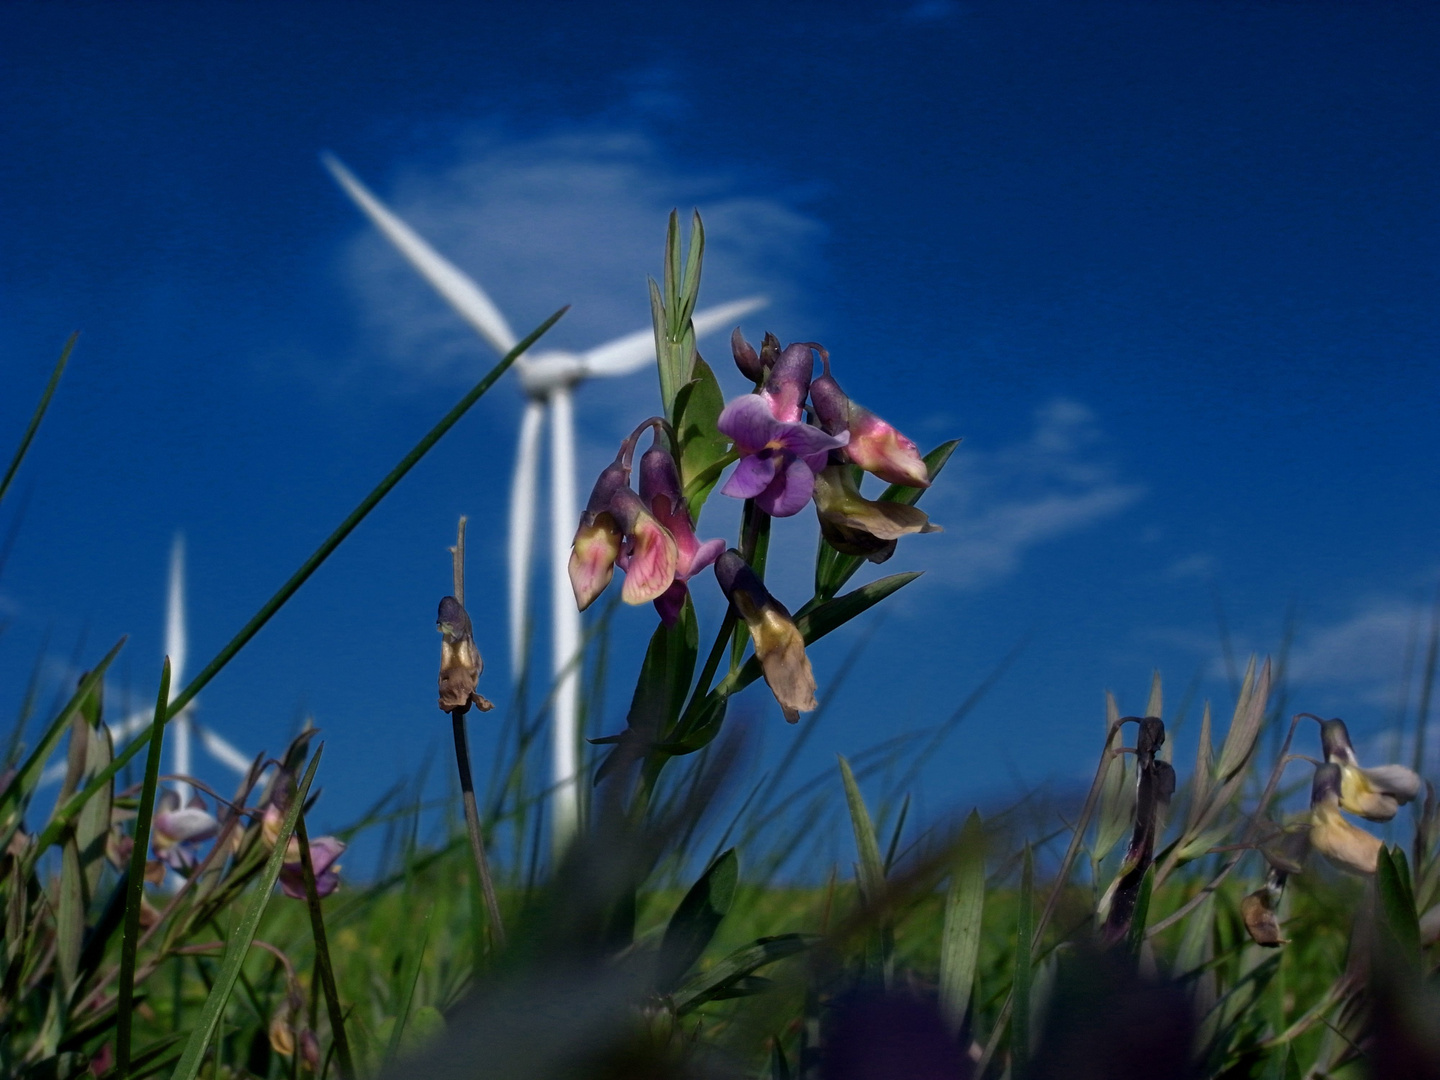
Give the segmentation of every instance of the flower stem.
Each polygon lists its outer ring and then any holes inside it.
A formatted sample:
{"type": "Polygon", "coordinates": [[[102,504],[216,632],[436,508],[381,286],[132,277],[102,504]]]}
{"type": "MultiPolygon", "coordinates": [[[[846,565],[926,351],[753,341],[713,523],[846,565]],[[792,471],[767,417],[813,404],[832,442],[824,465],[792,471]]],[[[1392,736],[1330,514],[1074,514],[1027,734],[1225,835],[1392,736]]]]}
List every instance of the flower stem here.
{"type": "Polygon", "coordinates": [[[488,914],[495,946],[504,948],[505,934],[497,897],[486,856],[471,773],[464,710],[456,710],[451,713],[453,723],[455,747],[467,829],[488,914]]]}
{"type": "Polygon", "coordinates": [[[342,1078],[352,1080],[356,1075],[344,1024],[344,1016],[340,1003],[330,956],[303,810],[297,818],[295,833],[298,843],[306,894],[316,951],[317,967],[326,1001],[332,1032],[332,1038],[342,1078]]]}

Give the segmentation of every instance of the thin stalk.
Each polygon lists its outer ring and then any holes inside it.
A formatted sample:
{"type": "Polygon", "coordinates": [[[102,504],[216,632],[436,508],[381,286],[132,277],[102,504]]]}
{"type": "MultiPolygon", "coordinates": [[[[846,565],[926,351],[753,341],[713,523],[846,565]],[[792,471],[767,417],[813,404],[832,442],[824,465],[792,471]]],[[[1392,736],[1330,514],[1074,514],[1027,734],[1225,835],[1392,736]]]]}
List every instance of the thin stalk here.
{"type": "Polygon", "coordinates": [[[37,432],[67,364],[71,353],[79,335],[77,331],[70,336],[63,348],[46,388],[7,470],[3,480],[0,480],[0,501],[8,490],[37,432]]]}
{"type": "Polygon", "coordinates": [[[154,717],[156,736],[151,741],[147,757],[145,776],[137,813],[132,850],[126,883],[126,899],[119,972],[115,1074],[118,1080],[127,1080],[130,1069],[136,958],[140,932],[140,918],[143,901],[145,864],[161,761],[166,705],[168,701],[171,676],[171,664],[168,655],[163,664],[154,717]]]}
{"type": "Polygon", "coordinates": [[[344,1016],[340,1003],[331,960],[303,811],[297,818],[295,832],[298,843],[307,901],[316,951],[317,967],[326,1001],[332,1032],[332,1038],[342,1078],[352,1080],[356,1075],[344,1024],[344,1016]]]}
{"type": "Polygon", "coordinates": [[[464,710],[456,710],[451,713],[457,762],[468,834],[496,947],[503,948],[506,940],[498,900],[486,856],[471,772],[464,710]]]}

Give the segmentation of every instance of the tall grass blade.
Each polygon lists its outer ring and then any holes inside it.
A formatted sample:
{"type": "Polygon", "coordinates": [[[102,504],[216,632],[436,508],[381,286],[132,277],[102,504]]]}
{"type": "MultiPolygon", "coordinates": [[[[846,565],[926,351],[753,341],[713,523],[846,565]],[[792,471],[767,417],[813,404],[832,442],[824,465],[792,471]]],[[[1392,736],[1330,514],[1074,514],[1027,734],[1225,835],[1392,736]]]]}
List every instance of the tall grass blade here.
{"type": "MultiPolygon", "coordinates": [[[[168,705],[167,719],[173,719],[248,643],[400,481],[491,387],[511,365],[564,314],[568,307],[558,310],[508,352],[412,449],[357,506],[302,565],[168,705]]],[[[59,831],[99,789],[97,783],[107,782],[148,744],[154,726],[139,733],[91,785],[65,803],[40,838],[39,850],[53,842],[59,831]]]]}
{"type": "Polygon", "coordinates": [[[1012,993],[1011,1028],[1011,1075],[1018,1080],[1023,1080],[1028,1070],[1031,1045],[1030,1021],[1031,1017],[1031,992],[1034,975],[1034,934],[1035,926],[1033,906],[1034,873],[1032,848],[1027,844],[1024,850],[1018,901],[1014,978],[1012,993]]]}
{"type": "Polygon", "coordinates": [[[984,834],[979,812],[972,810],[960,833],[946,899],[939,960],[939,990],[941,1010],[952,1032],[958,1032],[962,1027],[972,993],[978,961],[985,891],[984,834]]]}
{"type": "Polygon", "coordinates": [[[0,501],[2,501],[19,469],[38,430],[79,336],[77,331],[71,335],[64,346],[45,390],[6,472],[0,483],[0,501]]]}
{"type": "MultiPolygon", "coordinates": [[[[339,997],[324,922],[304,817],[303,809],[295,823],[307,904],[316,954],[316,965],[325,997],[332,1030],[332,1037],[341,1076],[345,1080],[353,1080],[356,1074],[344,1022],[344,1014],[339,997]]],[[[284,837],[276,846],[289,842],[284,837]]],[[[303,795],[297,795],[297,800],[303,800],[303,795]]]]}
{"type": "Polygon", "coordinates": [[[115,1076],[120,1080],[128,1080],[131,1061],[134,983],[144,889],[145,863],[161,764],[163,732],[170,689],[171,662],[167,656],[163,664],[153,723],[156,734],[149,747],[133,835],[134,839],[125,883],[126,903],[120,953],[115,1076]]]}
{"type": "Polygon", "coordinates": [[[738,857],[732,847],[720,855],[685,895],[668,924],[662,941],[655,985],[662,994],[678,986],[706,949],[733,903],[738,883],[738,857]]]}
{"type": "Polygon", "coordinates": [[[839,764],[849,813],[859,859],[860,885],[864,900],[871,905],[878,902],[883,893],[885,885],[885,872],[873,823],[867,809],[850,765],[844,756],[839,756],[839,764]]]}
{"type": "MultiPolygon", "coordinates": [[[[220,972],[204,1003],[197,1026],[192,1030],[183,1053],[172,1075],[172,1080],[194,1080],[203,1065],[207,1049],[221,1021],[225,1008],[270,899],[284,862],[289,841],[296,827],[323,751],[323,744],[317,747],[282,823],[275,845],[258,880],[249,903],[231,933],[220,972]]],[[[173,704],[166,716],[174,716],[173,704]]]]}
{"type": "Polygon", "coordinates": [[[432,913],[427,913],[422,933],[413,964],[407,978],[402,983],[402,997],[398,1005],[393,1028],[385,1053],[384,1062],[387,1067],[398,1055],[402,1044],[403,1033],[410,1014],[415,990],[419,980],[430,933],[432,913]]]}

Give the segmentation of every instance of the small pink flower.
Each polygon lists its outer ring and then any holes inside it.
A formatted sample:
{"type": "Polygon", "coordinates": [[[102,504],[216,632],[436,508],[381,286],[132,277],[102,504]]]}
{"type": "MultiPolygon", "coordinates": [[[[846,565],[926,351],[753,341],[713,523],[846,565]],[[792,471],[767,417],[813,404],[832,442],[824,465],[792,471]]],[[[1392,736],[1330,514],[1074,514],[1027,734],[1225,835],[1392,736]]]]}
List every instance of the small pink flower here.
{"type": "Polygon", "coordinates": [[[731,401],[721,413],[717,425],[720,431],[731,439],[741,457],[736,469],[721,489],[722,493],[736,498],[754,498],[758,507],[774,517],[786,517],[799,512],[813,496],[815,473],[824,468],[830,451],[846,445],[848,435],[833,437],[813,426],[802,422],[777,419],[763,395],[747,395],[731,401]]]}
{"type": "Polygon", "coordinates": [[[828,355],[822,351],[823,375],[810,385],[811,401],[823,430],[834,435],[848,433],[849,440],[844,452],[847,458],[863,469],[890,483],[925,489],[931,484],[928,470],[915,444],[885,421],[847,397],[830,374],[828,355]]]}
{"type": "Polygon", "coordinates": [[[671,585],[675,579],[678,557],[676,542],[666,528],[646,509],[639,497],[628,487],[617,493],[611,505],[613,513],[625,537],[625,541],[616,562],[627,574],[621,597],[628,604],[637,605],[658,599],[671,585]]]}
{"type": "MultiPolygon", "coordinates": [[[[341,867],[335,862],[347,847],[343,842],[332,836],[321,836],[310,841],[309,846],[314,873],[317,895],[322,898],[334,892],[340,885],[339,872],[341,867]]],[[[283,864],[279,878],[281,888],[286,896],[296,899],[307,899],[298,837],[292,836],[286,851],[286,860],[283,864]]]]}
{"type": "Polygon", "coordinates": [[[203,842],[213,838],[219,831],[219,821],[206,810],[203,800],[196,794],[187,805],[181,808],[179,795],[174,790],[168,790],[162,794],[153,822],[152,848],[156,857],[173,870],[179,871],[194,867],[199,861],[199,847],[203,842]]]}

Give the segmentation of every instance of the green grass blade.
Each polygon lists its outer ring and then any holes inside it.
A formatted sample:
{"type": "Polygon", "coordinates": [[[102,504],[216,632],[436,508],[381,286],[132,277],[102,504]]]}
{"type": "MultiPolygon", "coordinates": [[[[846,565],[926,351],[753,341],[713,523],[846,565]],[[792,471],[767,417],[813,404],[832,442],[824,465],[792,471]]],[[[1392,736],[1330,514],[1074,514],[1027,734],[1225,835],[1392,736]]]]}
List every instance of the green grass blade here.
{"type": "Polygon", "coordinates": [[[118,1080],[127,1080],[131,1061],[134,982],[144,888],[145,863],[161,764],[163,733],[171,679],[171,660],[167,656],[163,664],[153,726],[157,736],[151,740],[135,823],[134,838],[126,883],[126,907],[122,934],[118,990],[118,1018],[115,1074],[118,1080]]]}
{"type": "Polygon", "coordinates": [[[356,1074],[344,1022],[344,1012],[339,998],[315,875],[303,811],[296,819],[296,831],[307,903],[316,955],[316,964],[326,1001],[332,1032],[332,1038],[341,1076],[345,1080],[353,1080],[356,1074]]]}
{"type": "MultiPolygon", "coordinates": [[[[173,719],[247,644],[393,488],[462,417],[483,396],[515,361],[569,309],[564,307],[542,323],[499,361],[416,445],[359,504],[301,566],[174,699],[167,709],[167,719],[173,719]]],[[[38,851],[55,842],[60,830],[99,789],[98,783],[107,782],[148,744],[154,726],[138,734],[90,786],[67,801],[37,841],[38,851]]]]}
{"type": "Polygon", "coordinates": [[[219,1026],[222,1016],[262,917],[267,907],[284,861],[289,840],[297,824],[323,751],[323,744],[317,747],[282,823],[276,843],[259,878],[254,895],[231,933],[220,972],[204,1004],[197,1027],[191,1032],[184,1051],[172,1075],[172,1080],[193,1080],[199,1073],[211,1040],[219,1026]]]}
{"type": "Polygon", "coordinates": [[[23,461],[43,419],[78,338],[78,332],[74,332],[69,338],[63,348],[46,388],[4,476],[0,481],[0,501],[2,501],[23,461]]]}
{"type": "Polygon", "coordinates": [[[885,872],[872,819],[869,814],[849,763],[843,756],[839,756],[839,764],[859,860],[860,885],[864,901],[872,904],[878,901],[885,889],[885,872]]]}
{"type": "Polygon", "coordinates": [[[1021,880],[1018,899],[1015,968],[1012,996],[1011,1037],[1012,1077],[1023,1078],[1027,1072],[1031,1045],[1030,1022],[1031,992],[1034,974],[1033,948],[1034,926],[1033,894],[1034,884],[1033,853],[1028,843],[1024,850],[1021,880]]]}
{"type": "Polygon", "coordinates": [[[414,994],[421,972],[431,927],[431,913],[427,913],[415,960],[408,977],[402,982],[402,997],[399,1003],[389,1042],[386,1049],[384,1061],[387,1066],[398,1056],[402,1043],[403,1033],[410,1014],[414,994]]]}
{"type": "Polygon", "coordinates": [[[969,1005],[978,962],[985,890],[984,840],[982,823],[978,811],[972,810],[960,833],[946,899],[940,952],[939,987],[941,1011],[953,1033],[960,1030],[969,1005]]]}
{"type": "Polygon", "coordinates": [[[737,950],[708,970],[692,978],[672,996],[672,1002],[677,1012],[682,1015],[722,994],[726,989],[752,974],[761,967],[809,949],[818,939],[813,935],[792,933],[760,938],[737,950]]]}
{"type": "Polygon", "coordinates": [[[738,857],[732,847],[720,855],[682,899],[668,924],[662,941],[656,977],[656,988],[663,994],[677,986],[702,955],[731,907],[738,884],[738,857]]]}

